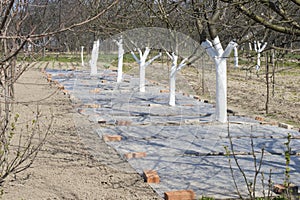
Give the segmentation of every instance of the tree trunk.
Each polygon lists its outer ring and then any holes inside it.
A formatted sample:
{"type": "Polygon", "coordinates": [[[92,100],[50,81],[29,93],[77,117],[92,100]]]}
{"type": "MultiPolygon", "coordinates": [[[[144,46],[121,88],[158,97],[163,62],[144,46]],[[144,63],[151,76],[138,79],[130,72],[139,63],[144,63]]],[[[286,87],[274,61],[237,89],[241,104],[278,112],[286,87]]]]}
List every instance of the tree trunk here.
{"type": "Polygon", "coordinates": [[[266,112],[267,115],[269,112],[268,106],[269,104],[269,68],[268,53],[266,56],[266,82],[267,92],[266,97],[267,95],[266,100],[265,106],[266,112]]]}
{"type": "Polygon", "coordinates": [[[123,41],[122,36],[118,42],[117,41],[118,49],[118,66],[117,81],[119,84],[122,80],[123,72],[122,73],[123,63],[123,58],[124,52],[123,45],[123,41]]]}
{"type": "Polygon", "coordinates": [[[95,41],[94,42],[92,52],[92,56],[90,61],[91,71],[90,75],[92,76],[97,75],[97,64],[98,56],[99,44],[99,40],[95,41]]]}
{"type": "Polygon", "coordinates": [[[140,80],[139,85],[139,91],[141,92],[145,92],[145,70],[147,66],[153,62],[153,61],[161,56],[161,53],[160,53],[151,59],[146,62],[146,60],[151,50],[149,47],[146,47],[144,54],[140,49],[138,49],[139,53],[139,55],[140,59],[138,59],[134,53],[135,52],[131,52],[131,53],[133,57],[139,65],[140,80]]]}
{"type": "Polygon", "coordinates": [[[226,60],[228,56],[229,58],[230,53],[237,44],[235,42],[231,41],[228,45],[224,51],[218,36],[213,41],[213,43],[207,40],[200,45],[205,48],[207,52],[210,56],[214,60],[216,69],[216,120],[221,122],[223,123],[227,122],[227,67],[226,60]]]}
{"type": "Polygon", "coordinates": [[[84,66],[84,58],[83,53],[84,55],[84,46],[81,46],[81,64],[83,68],[84,66]]]}
{"type": "Polygon", "coordinates": [[[178,56],[174,54],[172,54],[172,63],[170,75],[170,86],[169,90],[170,88],[169,105],[171,106],[175,106],[175,100],[176,88],[176,84],[177,64],[178,56]]]}
{"type": "Polygon", "coordinates": [[[216,66],[216,114],[217,120],[223,123],[227,122],[227,74],[226,70],[227,70],[226,58],[216,58],[214,59],[216,66]]]}
{"type": "Polygon", "coordinates": [[[141,92],[145,92],[145,68],[146,68],[145,64],[145,60],[143,58],[140,62],[139,69],[140,73],[140,77],[139,90],[141,92]]]}
{"type": "Polygon", "coordinates": [[[234,67],[237,68],[238,68],[238,51],[237,47],[234,47],[233,51],[234,49],[234,67]]]}

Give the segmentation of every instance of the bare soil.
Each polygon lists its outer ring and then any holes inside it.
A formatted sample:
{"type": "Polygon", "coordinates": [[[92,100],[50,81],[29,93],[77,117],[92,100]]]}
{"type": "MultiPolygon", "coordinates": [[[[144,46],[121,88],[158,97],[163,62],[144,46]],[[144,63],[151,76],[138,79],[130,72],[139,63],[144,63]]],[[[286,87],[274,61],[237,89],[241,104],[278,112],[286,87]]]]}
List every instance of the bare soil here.
{"type": "MultiPolygon", "coordinates": [[[[299,130],[300,126],[300,66],[298,61],[294,61],[293,67],[282,64],[277,65],[274,71],[274,76],[272,66],[269,66],[269,90],[268,113],[266,110],[267,95],[266,72],[265,63],[257,74],[255,69],[247,70],[245,66],[241,66],[237,69],[234,68],[232,63],[228,62],[227,77],[227,81],[228,87],[227,91],[228,101],[228,109],[232,110],[235,114],[254,118],[259,116],[265,121],[275,125],[280,122],[287,123],[293,126],[295,130],[299,130]],[[273,85],[273,76],[274,77],[274,84],[273,85]]],[[[193,66],[187,66],[177,73],[176,80],[176,88],[177,92],[183,92],[195,95],[199,95],[203,99],[208,100],[213,104],[215,100],[215,75],[214,64],[210,61],[204,61],[205,69],[203,72],[201,67],[193,66]]],[[[168,88],[168,79],[170,71],[170,66],[166,63],[161,63],[157,62],[146,68],[146,78],[149,80],[154,80],[168,88]]],[[[126,72],[134,76],[138,76],[138,67],[136,64],[128,63],[133,68],[126,72]]]]}
{"type": "MultiPolygon", "coordinates": [[[[34,116],[38,104],[42,116],[54,115],[54,123],[51,129],[51,132],[32,166],[23,172],[10,176],[6,181],[2,187],[3,191],[2,199],[12,200],[21,199],[25,200],[58,199],[103,199],[107,200],[126,199],[130,200],[139,199],[161,199],[142,178],[142,177],[131,169],[127,162],[121,159],[114,150],[109,148],[93,131],[93,125],[86,119],[76,113],[69,98],[65,95],[53,85],[49,84],[38,68],[34,68],[25,72],[16,85],[16,100],[23,102],[15,106],[15,111],[19,113],[21,118],[34,116]]],[[[49,118],[41,117],[45,125],[49,122],[49,118]]],[[[46,125],[44,129],[46,132],[46,125]]]]}
{"type": "MultiPolygon", "coordinates": [[[[227,79],[228,77],[228,86],[227,92],[228,98],[228,108],[235,112],[238,115],[242,115],[254,118],[258,116],[262,118],[267,122],[271,122],[276,125],[280,122],[287,123],[293,126],[295,130],[299,130],[300,126],[300,66],[296,67],[283,66],[275,68],[275,80],[273,85],[273,76],[272,69],[270,66],[269,77],[269,95],[268,108],[266,108],[267,100],[266,68],[261,68],[257,75],[254,69],[252,73],[242,68],[234,69],[229,63],[227,79]]],[[[202,77],[201,70],[198,74],[196,68],[191,67],[186,69],[182,72],[183,76],[188,80],[198,95],[203,95],[202,90],[202,77]]],[[[203,98],[207,97],[210,98],[211,102],[214,102],[214,97],[212,93],[209,97],[206,92],[203,98]]],[[[206,76],[214,77],[210,81],[215,77],[214,72],[210,73],[206,72],[206,76]]],[[[206,79],[205,84],[211,84],[206,79]]]]}
{"type": "MultiPolygon", "coordinates": [[[[27,71],[16,84],[16,99],[24,103],[16,105],[15,109],[20,115],[29,117],[33,115],[38,104],[43,116],[54,115],[54,124],[45,144],[31,167],[21,173],[10,176],[3,186],[3,194],[2,199],[123,199],[161,199],[143,180],[116,152],[105,144],[94,132],[96,125],[75,111],[74,107],[69,98],[54,86],[48,83],[39,70],[47,65],[50,68],[71,68],[78,67],[78,64],[70,63],[44,63],[27,71]]],[[[240,115],[252,117],[261,116],[265,121],[278,122],[285,122],[294,125],[295,129],[300,127],[299,123],[300,119],[300,67],[290,68],[277,68],[273,96],[272,84],[270,84],[269,112],[266,114],[266,81],[263,68],[258,75],[246,75],[246,71],[228,66],[228,107],[240,115]]],[[[214,71],[206,71],[204,82],[204,95],[202,87],[203,82],[201,70],[189,65],[177,74],[177,91],[200,95],[202,99],[209,99],[213,104],[214,100],[214,71]]],[[[169,67],[165,64],[155,63],[147,68],[146,76],[148,80],[154,80],[168,88],[168,79],[169,67]]],[[[137,77],[138,69],[136,64],[126,63],[132,67],[127,73],[137,77]]],[[[47,120],[43,117],[46,125],[47,120]]]]}

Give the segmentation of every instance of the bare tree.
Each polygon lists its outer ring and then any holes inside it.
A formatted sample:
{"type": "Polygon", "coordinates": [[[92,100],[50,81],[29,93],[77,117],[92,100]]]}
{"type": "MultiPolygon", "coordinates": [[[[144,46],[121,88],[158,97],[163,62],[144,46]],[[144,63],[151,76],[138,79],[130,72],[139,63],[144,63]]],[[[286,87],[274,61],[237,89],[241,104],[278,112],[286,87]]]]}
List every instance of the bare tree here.
{"type": "MultiPolygon", "coordinates": [[[[21,130],[17,125],[19,115],[13,112],[14,105],[21,102],[16,102],[14,92],[14,84],[18,79],[30,65],[25,59],[32,54],[33,48],[41,48],[44,44],[40,45],[43,38],[50,38],[74,29],[89,23],[98,18],[118,3],[118,0],[111,1],[107,1],[106,7],[102,7],[94,15],[83,18],[76,18],[76,13],[63,19],[63,14],[74,13],[75,8],[79,5],[83,6],[86,1],[82,1],[78,0],[72,7],[68,7],[68,10],[60,4],[56,5],[57,1],[47,0],[34,0],[30,1],[24,0],[4,0],[0,2],[0,11],[1,15],[0,20],[0,184],[4,181],[7,176],[12,173],[17,173],[24,170],[30,166],[44,142],[49,130],[49,126],[46,132],[40,133],[39,119],[41,114],[38,109],[32,119],[32,123],[21,130]],[[50,16],[54,16],[54,21],[49,20],[50,16]],[[26,54],[23,53],[25,49],[26,54]]],[[[66,1],[69,6],[75,1],[66,1]]],[[[51,119],[49,125],[51,125],[51,119]]]]}
{"type": "Polygon", "coordinates": [[[300,4],[299,0],[280,0],[276,1],[266,0],[260,0],[253,2],[242,0],[221,0],[229,4],[226,5],[232,9],[230,10],[235,10],[247,17],[251,24],[256,27],[261,26],[265,28],[268,37],[263,39],[265,41],[278,47],[283,48],[281,47],[291,48],[294,41],[299,43],[300,29],[300,4]]]}

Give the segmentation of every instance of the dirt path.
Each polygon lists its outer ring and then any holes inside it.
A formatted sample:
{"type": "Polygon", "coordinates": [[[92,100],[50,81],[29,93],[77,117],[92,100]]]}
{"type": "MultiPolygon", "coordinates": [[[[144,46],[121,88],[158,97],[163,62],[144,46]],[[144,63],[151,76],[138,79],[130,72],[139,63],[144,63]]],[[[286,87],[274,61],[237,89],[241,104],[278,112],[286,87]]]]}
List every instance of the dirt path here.
{"type": "MultiPolygon", "coordinates": [[[[110,148],[93,133],[93,127],[87,119],[82,118],[79,114],[74,112],[71,102],[61,91],[57,90],[55,86],[50,86],[39,70],[35,69],[31,69],[23,75],[16,85],[16,99],[24,102],[29,101],[21,105],[17,105],[16,109],[21,116],[27,116],[30,111],[34,112],[37,102],[32,102],[40,99],[39,104],[42,115],[46,116],[53,113],[54,117],[54,123],[52,131],[34,163],[30,168],[19,174],[10,177],[5,183],[3,187],[3,194],[2,199],[22,199],[27,200],[38,199],[106,199],[126,199],[130,200],[139,199],[161,199],[143,180],[137,173],[130,169],[130,166],[118,156],[116,152],[110,148]],[[112,166],[105,165],[113,162],[112,166]],[[125,168],[129,170],[120,170],[125,168]]],[[[46,118],[42,118],[47,124],[46,118]]]]}

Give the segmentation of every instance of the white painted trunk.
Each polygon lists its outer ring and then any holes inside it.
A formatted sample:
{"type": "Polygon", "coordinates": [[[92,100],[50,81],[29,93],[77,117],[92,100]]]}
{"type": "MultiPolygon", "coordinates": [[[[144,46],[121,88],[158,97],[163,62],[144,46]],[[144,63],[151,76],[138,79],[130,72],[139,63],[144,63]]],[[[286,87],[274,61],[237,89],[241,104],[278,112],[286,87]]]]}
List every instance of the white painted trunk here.
{"type": "Polygon", "coordinates": [[[141,92],[145,92],[145,70],[146,68],[145,61],[144,59],[140,61],[139,69],[140,73],[140,77],[139,90],[141,92]]]}
{"type": "Polygon", "coordinates": [[[259,70],[261,65],[261,60],[260,59],[261,55],[259,51],[257,54],[257,61],[256,70],[259,70]]]}
{"type": "Polygon", "coordinates": [[[252,45],[249,41],[249,50],[252,51],[252,45]]]}
{"type": "Polygon", "coordinates": [[[216,120],[221,122],[223,123],[227,122],[227,67],[226,60],[228,56],[229,58],[230,53],[237,45],[235,42],[231,41],[227,46],[225,50],[223,50],[219,37],[216,37],[213,41],[213,43],[207,40],[200,45],[205,48],[207,52],[214,60],[216,67],[216,120]]]}
{"type": "Polygon", "coordinates": [[[261,62],[260,57],[261,57],[261,53],[265,48],[267,46],[267,42],[263,43],[265,44],[258,42],[260,41],[254,41],[255,50],[257,53],[257,61],[256,70],[259,70],[261,66],[261,62]]]}
{"type": "Polygon", "coordinates": [[[81,64],[83,68],[84,66],[84,58],[83,53],[84,55],[84,46],[81,46],[81,64]]]}
{"type": "Polygon", "coordinates": [[[146,67],[152,63],[153,61],[161,56],[161,53],[160,53],[156,56],[146,62],[146,60],[151,50],[148,46],[147,48],[146,46],[144,54],[141,50],[142,49],[136,49],[139,51],[139,55],[140,59],[139,60],[133,51],[131,53],[133,57],[139,65],[140,78],[139,83],[139,91],[141,92],[145,92],[145,71],[146,67]]]}
{"type": "Polygon", "coordinates": [[[214,61],[215,61],[216,69],[216,120],[221,122],[223,123],[227,122],[227,74],[226,70],[227,70],[226,58],[215,58],[214,61]]]}
{"type": "Polygon", "coordinates": [[[218,56],[214,57],[214,59],[216,67],[216,120],[223,123],[227,122],[227,71],[226,60],[229,55],[227,51],[227,56],[224,56],[224,52],[223,48],[219,39],[219,37],[217,37],[213,40],[213,44],[215,49],[218,56]]]}
{"type": "Polygon", "coordinates": [[[123,72],[122,73],[123,63],[123,54],[124,56],[123,42],[122,37],[117,44],[118,46],[118,68],[117,81],[119,84],[122,80],[123,72]]]}
{"type": "Polygon", "coordinates": [[[99,44],[99,40],[95,41],[94,42],[92,51],[92,55],[90,63],[91,69],[91,73],[90,73],[93,77],[93,75],[97,75],[97,62],[98,58],[99,44]]]}
{"type": "Polygon", "coordinates": [[[170,81],[169,85],[170,83],[169,90],[170,88],[169,97],[169,105],[171,106],[175,106],[176,104],[175,100],[176,90],[176,80],[177,68],[177,64],[178,56],[174,54],[172,56],[172,63],[170,75],[170,81]]]}
{"type": "Polygon", "coordinates": [[[238,68],[238,51],[237,47],[232,48],[234,49],[234,64],[235,68],[238,68]]]}

